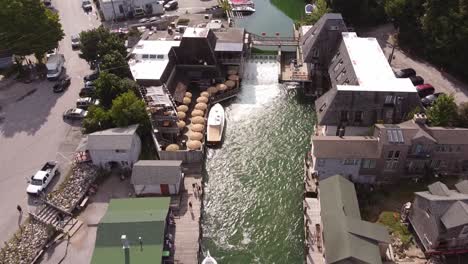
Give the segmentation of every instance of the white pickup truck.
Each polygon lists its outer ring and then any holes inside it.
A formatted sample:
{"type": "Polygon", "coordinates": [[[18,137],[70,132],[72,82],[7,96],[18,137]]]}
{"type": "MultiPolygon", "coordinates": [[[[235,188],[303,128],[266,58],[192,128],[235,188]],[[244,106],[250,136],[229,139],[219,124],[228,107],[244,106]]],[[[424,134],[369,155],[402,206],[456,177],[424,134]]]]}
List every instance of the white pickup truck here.
{"type": "Polygon", "coordinates": [[[26,191],[27,191],[28,194],[33,195],[37,195],[45,190],[48,185],[57,174],[59,174],[58,167],[58,165],[56,161],[49,161],[51,162],[46,162],[44,166],[37,173],[32,176],[26,191]]]}

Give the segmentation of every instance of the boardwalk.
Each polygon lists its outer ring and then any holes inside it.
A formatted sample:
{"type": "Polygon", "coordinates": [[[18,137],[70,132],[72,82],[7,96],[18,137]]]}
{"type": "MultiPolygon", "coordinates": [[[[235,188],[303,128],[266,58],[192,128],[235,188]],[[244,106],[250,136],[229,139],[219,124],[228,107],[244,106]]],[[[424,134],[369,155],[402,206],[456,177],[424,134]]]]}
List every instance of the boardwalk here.
{"type": "Polygon", "coordinates": [[[256,46],[298,46],[299,44],[299,40],[294,37],[282,37],[276,36],[274,37],[262,36],[251,33],[250,33],[253,45],[256,46]]]}
{"type": "Polygon", "coordinates": [[[186,176],[184,179],[184,184],[185,188],[181,194],[182,195],[180,203],[180,210],[175,219],[176,226],[175,239],[175,256],[174,254],[175,263],[184,264],[194,264],[198,263],[198,257],[200,233],[200,223],[199,225],[201,203],[198,195],[194,191],[192,185],[194,183],[201,187],[201,176],[196,177],[190,176],[186,176]],[[192,210],[189,206],[189,200],[192,204],[192,210]]]}

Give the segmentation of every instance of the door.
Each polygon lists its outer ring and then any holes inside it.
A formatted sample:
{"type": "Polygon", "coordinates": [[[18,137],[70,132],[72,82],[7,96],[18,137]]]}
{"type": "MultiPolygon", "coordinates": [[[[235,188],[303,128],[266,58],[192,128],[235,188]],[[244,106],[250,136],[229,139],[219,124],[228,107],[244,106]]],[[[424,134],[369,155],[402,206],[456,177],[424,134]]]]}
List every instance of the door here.
{"type": "Polygon", "coordinates": [[[169,189],[169,188],[168,184],[161,184],[160,186],[161,190],[161,194],[164,195],[168,195],[170,194],[169,189]]]}

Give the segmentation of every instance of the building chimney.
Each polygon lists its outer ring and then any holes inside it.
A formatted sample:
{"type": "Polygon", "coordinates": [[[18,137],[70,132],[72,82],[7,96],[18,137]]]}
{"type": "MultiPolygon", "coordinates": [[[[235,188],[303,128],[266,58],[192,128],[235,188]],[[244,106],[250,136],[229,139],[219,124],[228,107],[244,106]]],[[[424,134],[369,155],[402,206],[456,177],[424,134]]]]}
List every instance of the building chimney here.
{"type": "Polygon", "coordinates": [[[123,247],[123,249],[129,249],[129,243],[126,235],[124,234],[125,235],[121,235],[121,240],[123,247]]]}
{"type": "Polygon", "coordinates": [[[427,116],[423,113],[418,113],[414,114],[413,118],[413,122],[417,124],[423,125],[426,124],[427,118],[427,116]]]}

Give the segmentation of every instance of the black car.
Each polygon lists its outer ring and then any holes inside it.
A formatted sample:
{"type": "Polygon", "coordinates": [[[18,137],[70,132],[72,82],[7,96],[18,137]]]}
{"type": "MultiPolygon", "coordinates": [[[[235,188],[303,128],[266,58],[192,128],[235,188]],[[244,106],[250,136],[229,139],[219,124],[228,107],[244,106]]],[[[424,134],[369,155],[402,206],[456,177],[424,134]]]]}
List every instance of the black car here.
{"type": "Polygon", "coordinates": [[[69,86],[71,82],[71,78],[70,77],[66,77],[66,78],[59,80],[53,87],[53,92],[56,93],[62,92],[69,86]]]}
{"type": "Polygon", "coordinates": [[[95,92],[95,88],[93,87],[85,87],[80,90],[79,95],[81,97],[90,97],[94,96],[95,92]]]}
{"type": "Polygon", "coordinates": [[[420,76],[410,76],[409,78],[413,84],[415,86],[424,84],[424,79],[420,76]]]}
{"type": "Polygon", "coordinates": [[[94,71],[94,72],[83,77],[83,79],[85,83],[89,81],[93,81],[97,79],[98,79],[99,75],[99,72],[98,71],[94,71]]]}
{"type": "Polygon", "coordinates": [[[398,78],[408,78],[412,76],[416,76],[416,71],[414,69],[410,68],[406,68],[404,69],[403,69],[395,71],[395,76],[398,78]]]}

